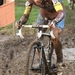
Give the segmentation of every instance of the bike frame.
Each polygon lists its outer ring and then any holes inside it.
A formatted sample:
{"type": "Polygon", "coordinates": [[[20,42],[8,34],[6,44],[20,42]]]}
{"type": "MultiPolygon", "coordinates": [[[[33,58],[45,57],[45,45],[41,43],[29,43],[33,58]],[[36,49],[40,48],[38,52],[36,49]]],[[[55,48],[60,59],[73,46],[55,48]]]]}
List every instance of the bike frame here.
{"type": "MultiPolygon", "coordinates": [[[[40,48],[39,48],[36,46],[36,48],[40,49],[40,64],[43,64],[44,63],[45,64],[45,69],[47,69],[48,70],[48,74],[49,74],[49,71],[51,69],[51,56],[52,56],[53,50],[51,47],[52,46],[51,37],[50,33],[43,33],[41,30],[38,32],[38,39],[40,43],[40,48]],[[46,59],[46,56],[44,51],[44,45],[41,39],[41,36],[45,36],[48,37],[48,55],[47,55],[47,59],[46,59]]],[[[35,57],[35,51],[34,52],[32,64],[34,60],[34,57],[35,57]]],[[[41,68],[41,71],[42,71],[42,68],[41,68]]],[[[35,28],[35,27],[34,27],[35,28]]],[[[50,32],[50,31],[49,31],[50,32]]],[[[35,50],[35,49],[34,49],[35,50]]]]}

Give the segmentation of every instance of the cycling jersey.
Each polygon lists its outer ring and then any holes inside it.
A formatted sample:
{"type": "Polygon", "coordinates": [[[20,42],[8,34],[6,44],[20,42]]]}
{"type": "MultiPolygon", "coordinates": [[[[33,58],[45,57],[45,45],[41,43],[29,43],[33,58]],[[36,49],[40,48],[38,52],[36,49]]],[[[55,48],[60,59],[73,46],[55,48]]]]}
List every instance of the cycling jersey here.
{"type": "Polygon", "coordinates": [[[33,5],[35,5],[39,7],[40,7],[40,13],[44,19],[45,18],[52,20],[55,19],[57,23],[58,22],[61,21],[63,19],[64,15],[64,9],[62,4],[62,0],[44,0],[39,4],[37,5],[34,0],[27,0],[25,4],[26,8],[25,7],[24,15],[21,20],[23,24],[26,23],[29,17],[29,15],[31,11],[33,5]],[[23,19],[23,20],[22,21],[22,19],[23,19]]]}
{"type": "MultiPolygon", "coordinates": [[[[53,12],[61,10],[63,10],[62,4],[60,2],[62,1],[58,0],[51,0],[53,1],[49,0],[42,0],[45,1],[40,4],[42,5],[37,5],[38,6],[41,8],[44,8],[42,9],[46,10],[50,12],[53,12]]],[[[25,4],[26,8],[24,14],[29,14],[29,13],[31,9],[33,4],[36,5],[35,3],[33,0],[30,1],[30,0],[28,0],[28,2],[27,0],[25,4]],[[31,1],[32,1],[34,2],[32,3],[31,1]]]]}

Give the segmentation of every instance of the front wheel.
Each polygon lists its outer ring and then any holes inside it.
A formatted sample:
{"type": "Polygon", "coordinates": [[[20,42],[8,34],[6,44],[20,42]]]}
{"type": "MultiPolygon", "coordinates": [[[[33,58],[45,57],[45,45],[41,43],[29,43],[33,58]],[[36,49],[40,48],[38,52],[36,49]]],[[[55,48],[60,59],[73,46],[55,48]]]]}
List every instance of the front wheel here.
{"type": "Polygon", "coordinates": [[[39,48],[40,42],[38,40],[34,40],[33,43],[32,41],[28,47],[27,51],[26,62],[25,71],[25,75],[46,75],[45,72],[45,65],[42,61],[41,63],[40,66],[42,66],[37,69],[33,68],[37,65],[35,64],[39,64],[40,63],[37,59],[36,50],[37,49],[39,53],[39,48]]]}

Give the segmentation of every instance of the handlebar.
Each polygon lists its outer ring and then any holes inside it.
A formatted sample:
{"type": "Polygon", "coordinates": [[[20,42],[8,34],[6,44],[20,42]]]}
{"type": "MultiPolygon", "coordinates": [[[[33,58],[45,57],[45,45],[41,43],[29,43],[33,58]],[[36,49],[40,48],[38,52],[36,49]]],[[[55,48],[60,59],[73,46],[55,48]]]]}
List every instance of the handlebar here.
{"type": "Polygon", "coordinates": [[[32,25],[21,25],[24,27],[35,28],[48,28],[50,26],[46,25],[40,25],[36,26],[32,25]]]}
{"type": "MultiPolygon", "coordinates": [[[[50,38],[50,36],[54,38],[55,38],[55,37],[52,30],[51,29],[50,33],[42,33],[42,31],[38,32],[38,37],[40,38],[43,34],[45,36],[49,36],[50,38]]],[[[23,27],[36,28],[49,28],[49,26],[47,25],[40,25],[36,26],[32,25],[22,25],[23,27]]],[[[19,29],[19,32],[15,35],[21,36],[19,37],[24,38],[23,34],[22,36],[22,33],[21,29],[23,28],[19,29]]]]}
{"type": "MultiPolygon", "coordinates": [[[[34,28],[49,28],[49,26],[47,25],[37,25],[39,26],[35,25],[36,26],[32,25],[22,25],[23,27],[34,28]]],[[[38,35],[39,39],[42,35],[45,36],[50,36],[48,37],[52,36],[48,33],[43,33],[41,30],[39,33],[38,31],[38,35]]]]}

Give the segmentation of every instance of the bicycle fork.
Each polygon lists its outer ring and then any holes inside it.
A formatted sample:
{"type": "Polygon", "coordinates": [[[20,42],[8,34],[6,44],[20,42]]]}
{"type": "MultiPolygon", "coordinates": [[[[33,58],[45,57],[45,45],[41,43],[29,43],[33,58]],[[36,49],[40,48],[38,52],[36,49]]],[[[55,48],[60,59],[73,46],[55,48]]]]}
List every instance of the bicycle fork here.
{"type": "MultiPolygon", "coordinates": [[[[52,56],[53,50],[49,45],[48,55],[47,61],[48,65],[48,69],[51,69],[51,58],[52,56]]],[[[52,44],[48,44],[50,45],[52,44]]]]}
{"type": "Polygon", "coordinates": [[[49,74],[49,70],[48,69],[46,57],[45,58],[44,46],[42,44],[40,52],[40,64],[45,64],[42,66],[41,71],[43,72],[43,69],[42,68],[44,68],[45,72],[43,75],[46,75],[46,73],[49,74]]]}
{"type": "Polygon", "coordinates": [[[49,37],[48,50],[47,62],[49,73],[50,75],[50,72],[52,68],[51,62],[52,64],[51,60],[53,51],[53,44],[50,39],[50,37],[49,37]]]}

